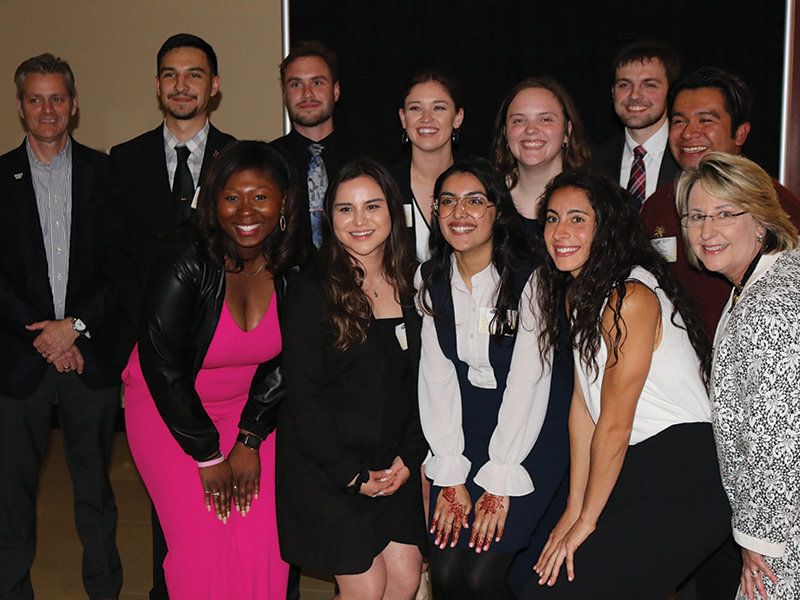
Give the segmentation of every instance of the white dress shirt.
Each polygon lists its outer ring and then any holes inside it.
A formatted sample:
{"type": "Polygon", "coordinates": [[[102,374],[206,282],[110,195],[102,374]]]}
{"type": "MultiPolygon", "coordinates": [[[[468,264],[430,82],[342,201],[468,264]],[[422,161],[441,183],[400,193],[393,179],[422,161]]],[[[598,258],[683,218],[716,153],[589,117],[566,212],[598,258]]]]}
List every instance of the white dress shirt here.
{"type": "MultiPolygon", "coordinates": [[[[657,187],[660,168],[665,152],[669,152],[668,146],[669,130],[669,122],[665,121],[661,128],[642,144],[646,151],[644,162],[646,174],[646,198],[653,194],[657,187]]],[[[631,136],[626,127],[625,132],[625,141],[620,171],[620,185],[627,189],[630,178],[631,169],[634,159],[634,150],[639,144],[631,136]]]]}

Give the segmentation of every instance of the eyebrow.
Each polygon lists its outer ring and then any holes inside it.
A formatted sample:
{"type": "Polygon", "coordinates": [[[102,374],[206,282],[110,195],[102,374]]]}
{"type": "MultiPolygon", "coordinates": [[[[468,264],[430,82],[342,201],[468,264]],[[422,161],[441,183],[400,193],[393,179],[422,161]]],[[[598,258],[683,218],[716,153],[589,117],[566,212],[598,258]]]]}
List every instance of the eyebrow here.
{"type": "MultiPolygon", "coordinates": [[[[470,191],[465,193],[464,196],[479,195],[487,196],[486,192],[475,190],[477,191],[470,191]]],[[[442,191],[439,196],[450,196],[457,197],[457,194],[447,191],[442,191]]]]}
{"type": "MultiPolygon", "coordinates": [[[[736,208],[736,205],[731,202],[724,202],[715,206],[714,207],[714,211],[728,208],[736,208]]],[[[699,208],[689,208],[688,210],[691,212],[697,212],[702,213],[702,210],[699,208]]]]}
{"type": "MultiPolygon", "coordinates": [[[[187,71],[198,72],[205,72],[205,69],[201,66],[191,66],[186,69],[187,71]]],[[[159,72],[160,75],[166,71],[177,71],[178,69],[177,67],[167,66],[162,66],[159,72]]]]}

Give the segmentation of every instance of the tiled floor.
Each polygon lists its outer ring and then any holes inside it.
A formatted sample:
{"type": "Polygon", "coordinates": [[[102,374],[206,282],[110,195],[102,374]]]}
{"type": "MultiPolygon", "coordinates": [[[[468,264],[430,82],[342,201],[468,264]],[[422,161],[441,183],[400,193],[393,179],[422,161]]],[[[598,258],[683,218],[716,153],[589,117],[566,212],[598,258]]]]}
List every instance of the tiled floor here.
{"type": "MultiPolygon", "coordinates": [[[[38,531],[37,554],[31,573],[37,600],[86,600],[81,579],[81,546],[73,523],[72,488],[64,454],[63,439],[60,430],[54,430],[49,452],[42,472],[38,503],[38,531]]],[[[119,511],[117,542],[124,568],[124,586],[119,600],[147,600],[151,582],[151,544],[149,499],[130,455],[125,434],[117,432],[110,472],[119,511]]],[[[332,580],[313,574],[304,574],[301,583],[301,600],[330,600],[333,596],[332,580]]]]}

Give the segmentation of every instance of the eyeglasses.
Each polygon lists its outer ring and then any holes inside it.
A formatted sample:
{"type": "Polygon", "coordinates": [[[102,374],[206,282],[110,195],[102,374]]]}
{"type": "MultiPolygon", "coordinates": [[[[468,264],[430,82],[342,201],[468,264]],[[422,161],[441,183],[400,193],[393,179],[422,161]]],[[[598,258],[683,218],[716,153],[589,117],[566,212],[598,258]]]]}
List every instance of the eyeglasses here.
{"type": "Polygon", "coordinates": [[[439,199],[434,202],[433,207],[433,212],[439,218],[447,218],[453,214],[458,204],[470,216],[477,219],[483,218],[486,214],[490,206],[494,206],[494,204],[489,202],[488,198],[482,194],[477,193],[462,197],[447,194],[442,194],[439,199]]]}
{"type": "Polygon", "coordinates": [[[685,214],[681,216],[681,222],[683,226],[688,228],[701,227],[706,219],[710,219],[719,227],[726,227],[732,225],[736,222],[736,217],[747,214],[747,210],[737,213],[733,213],[730,211],[721,211],[717,213],[709,215],[698,213],[685,214]]]}

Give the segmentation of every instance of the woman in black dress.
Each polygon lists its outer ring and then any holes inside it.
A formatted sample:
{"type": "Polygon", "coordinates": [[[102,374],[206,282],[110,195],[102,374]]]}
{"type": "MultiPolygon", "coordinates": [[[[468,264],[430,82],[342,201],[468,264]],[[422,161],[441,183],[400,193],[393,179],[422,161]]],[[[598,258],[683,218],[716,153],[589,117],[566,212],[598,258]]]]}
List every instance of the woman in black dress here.
{"type": "Polygon", "coordinates": [[[411,279],[416,262],[405,224],[399,191],[387,171],[374,161],[364,160],[346,164],[328,188],[324,204],[323,239],[317,264],[293,282],[288,291],[282,325],[287,396],[281,409],[278,426],[277,487],[278,522],[282,556],[289,563],[335,574],[341,599],[412,599],[417,590],[425,537],[419,472],[427,447],[420,431],[416,387],[419,358],[420,319],[414,308],[411,279]]]}

